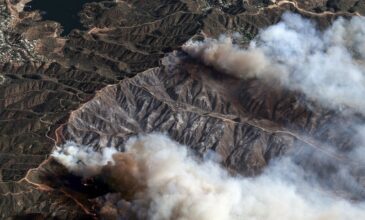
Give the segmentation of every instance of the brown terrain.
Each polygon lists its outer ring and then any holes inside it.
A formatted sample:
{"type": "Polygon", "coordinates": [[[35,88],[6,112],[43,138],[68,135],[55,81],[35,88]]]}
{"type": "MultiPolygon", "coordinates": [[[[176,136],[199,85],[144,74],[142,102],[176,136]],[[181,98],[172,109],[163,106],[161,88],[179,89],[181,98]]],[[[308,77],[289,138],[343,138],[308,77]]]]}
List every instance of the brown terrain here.
{"type": "MultiPolygon", "coordinates": [[[[263,28],[278,22],[285,11],[293,11],[318,22],[320,27],[326,27],[338,16],[350,17],[365,14],[365,1],[345,0],[278,1],[274,3],[262,0],[239,1],[191,0],[156,0],[147,2],[136,0],[95,2],[86,4],[80,14],[81,21],[87,30],[75,30],[66,36],[60,36],[61,26],[57,22],[42,20],[40,13],[23,11],[25,0],[0,0],[0,219],[95,219],[95,208],[89,199],[105,194],[108,189],[102,187],[102,183],[89,186],[82,184],[80,178],[74,176],[49,156],[55,145],[69,140],[98,147],[107,144],[120,147],[131,135],[153,132],[164,132],[180,143],[192,146],[194,151],[201,155],[208,150],[214,150],[222,156],[224,166],[232,172],[250,176],[260,173],[271,159],[289,152],[310,148],[315,152],[353,167],[356,172],[364,172],[352,161],[339,153],[333,153],[320,143],[325,141],[345,152],[351,145],[350,120],[364,121],[364,117],[355,113],[344,116],[317,103],[313,103],[311,108],[307,107],[305,98],[301,94],[273,87],[255,79],[245,80],[227,76],[191,58],[179,48],[190,39],[202,39],[207,36],[216,37],[223,33],[239,32],[247,38],[242,44],[246,44],[263,28]]],[[[317,165],[310,163],[311,154],[300,162],[310,169],[317,165]]],[[[364,199],[365,194],[348,194],[349,198],[364,199]]],[[[331,186],[339,191],[347,191],[340,186],[331,186]]]]}

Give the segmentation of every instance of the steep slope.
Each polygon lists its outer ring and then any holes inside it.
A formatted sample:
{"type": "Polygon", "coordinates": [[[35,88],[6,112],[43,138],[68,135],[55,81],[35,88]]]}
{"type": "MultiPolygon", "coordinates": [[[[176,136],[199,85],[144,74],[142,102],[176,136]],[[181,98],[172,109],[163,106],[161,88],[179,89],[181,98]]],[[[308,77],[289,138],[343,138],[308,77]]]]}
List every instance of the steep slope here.
{"type": "Polygon", "coordinates": [[[246,43],[258,33],[259,29],[278,22],[283,12],[290,10],[314,19],[324,28],[339,15],[351,16],[364,13],[362,1],[332,1],[320,3],[312,1],[278,1],[274,4],[266,1],[248,1],[244,4],[239,1],[170,1],[158,0],[147,3],[140,1],[106,1],[87,4],[79,14],[87,31],[74,30],[68,36],[60,37],[61,27],[57,22],[42,20],[38,12],[22,10],[26,1],[2,0],[0,5],[0,148],[0,208],[1,218],[31,214],[44,218],[77,219],[89,214],[79,208],[84,197],[71,195],[66,189],[73,184],[54,181],[65,172],[52,160],[47,159],[55,144],[70,139],[96,146],[100,143],[121,144],[130,136],[141,132],[162,131],[167,132],[179,142],[195,147],[197,152],[202,153],[209,149],[219,151],[224,156],[224,164],[233,171],[253,176],[267,165],[270,159],[287,151],[300,141],[300,146],[313,148],[321,138],[329,139],[343,148],[347,148],[346,118],[339,118],[336,113],[319,107],[314,112],[304,106],[292,109],[293,103],[301,102],[300,95],[285,91],[267,90],[267,86],[255,81],[244,81],[222,76],[211,69],[189,60],[182,54],[168,56],[160,65],[161,58],[178,48],[189,39],[235,32],[239,32],[248,38],[241,43],[246,43]],[[343,129],[334,131],[328,124],[339,126],[343,129]],[[113,117],[107,111],[115,111],[113,117]]]}

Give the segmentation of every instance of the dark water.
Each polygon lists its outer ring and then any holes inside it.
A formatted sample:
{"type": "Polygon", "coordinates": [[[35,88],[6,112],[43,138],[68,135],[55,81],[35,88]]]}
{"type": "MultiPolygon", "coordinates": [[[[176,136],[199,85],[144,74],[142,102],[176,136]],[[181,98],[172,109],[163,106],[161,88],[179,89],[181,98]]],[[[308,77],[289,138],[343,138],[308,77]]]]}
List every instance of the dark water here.
{"type": "Polygon", "coordinates": [[[60,35],[64,36],[70,33],[74,29],[84,29],[80,22],[78,14],[82,9],[82,8],[85,3],[101,1],[99,0],[33,0],[26,4],[25,11],[40,10],[42,14],[43,20],[52,20],[60,23],[63,27],[64,32],[60,35]]]}

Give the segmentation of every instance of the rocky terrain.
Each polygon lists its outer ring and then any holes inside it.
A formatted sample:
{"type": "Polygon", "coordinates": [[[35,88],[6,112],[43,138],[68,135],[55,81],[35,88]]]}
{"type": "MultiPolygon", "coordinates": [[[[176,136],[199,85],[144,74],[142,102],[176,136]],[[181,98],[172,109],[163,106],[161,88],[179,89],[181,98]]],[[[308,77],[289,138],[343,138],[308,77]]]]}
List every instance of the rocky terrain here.
{"type": "MultiPolygon", "coordinates": [[[[97,148],[101,145],[121,146],[131,136],[142,133],[164,132],[180,143],[193,147],[194,151],[201,155],[210,150],[218,152],[223,158],[222,164],[232,172],[252,176],[262,172],[271,159],[290,152],[310,148],[317,154],[335,158],[339,162],[355,167],[346,157],[328,150],[320,143],[325,141],[334,145],[341,151],[346,151],[352,146],[351,121],[363,121],[364,117],[356,112],[345,116],[314,102],[309,108],[306,99],[302,94],[274,87],[255,79],[246,80],[228,76],[192,58],[181,50],[181,46],[190,39],[201,39],[237,32],[244,36],[239,43],[244,46],[263,28],[279,22],[284,11],[291,11],[316,21],[320,28],[325,28],[340,16],[348,17],[365,15],[365,2],[360,0],[317,1],[279,1],[251,0],[247,1],[175,0],[154,0],[147,3],[138,0],[116,1],[102,1],[87,3],[80,12],[80,20],[85,30],[73,30],[67,35],[62,34],[62,25],[56,21],[43,20],[39,12],[22,9],[28,1],[20,0],[0,0],[0,219],[94,219],[97,212],[90,199],[105,194],[109,190],[101,184],[84,185],[80,178],[69,174],[66,169],[49,156],[55,146],[70,140],[97,148]]],[[[331,187],[353,199],[365,199],[365,193],[352,194],[340,185],[331,187]]],[[[317,165],[310,163],[311,155],[298,162],[309,169],[317,165]]],[[[354,168],[355,172],[363,174],[364,170],[354,168]]]]}

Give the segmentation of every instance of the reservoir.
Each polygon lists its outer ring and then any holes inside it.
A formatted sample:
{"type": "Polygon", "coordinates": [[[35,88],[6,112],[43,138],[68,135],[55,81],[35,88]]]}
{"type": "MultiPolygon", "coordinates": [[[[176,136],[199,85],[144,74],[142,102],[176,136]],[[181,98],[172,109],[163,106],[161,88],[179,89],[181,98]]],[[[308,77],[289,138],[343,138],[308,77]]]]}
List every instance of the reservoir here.
{"type": "Polygon", "coordinates": [[[85,29],[80,22],[79,13],[82,9],[83,5],[86,3],[95,2],[99,0],[32,0],[31,2],[27,3],[24,9],[25,11],[29,11],[40,10],[43,20],[52,20],[57,22],[61,24],[63,28],[62,36],[68,35],[73,29],[85,29]]]}

